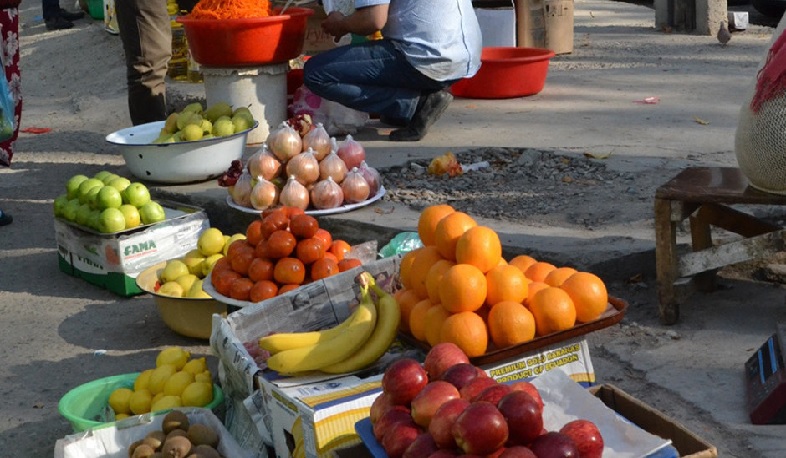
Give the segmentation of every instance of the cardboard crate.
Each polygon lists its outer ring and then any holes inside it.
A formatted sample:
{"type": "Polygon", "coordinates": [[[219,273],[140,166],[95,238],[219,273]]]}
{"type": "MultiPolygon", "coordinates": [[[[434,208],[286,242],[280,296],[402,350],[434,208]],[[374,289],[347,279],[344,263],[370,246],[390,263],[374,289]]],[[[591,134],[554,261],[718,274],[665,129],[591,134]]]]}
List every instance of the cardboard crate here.
{"type": "Polygon", "coordinates": [[[144,293],[136,284],[135,279],[146,268],[157,263],[182,256],[196,247],[199,234],[210,225],[206,213],[197,207],[162,201],[167,217],[165,221],[156,224],[114,234],[101,234],[55,217],[54,225],[58,251],[58,263],[61,271],[122,296],[129,296],[144,293]]]}
{"type": "Polygon", "coordinates": [[[671,440],[672,445],[682,458],[714,458],[718,456],[717,448],[692,432],[674,419],[648,405],[611,384],[602,384],[589,389],[591,393],[601,400],[608,407],[649,433],[671,440]]]}
{"type": "Polygon", "coordinates": [[[556,54],[572,53],[574,44],[574,0],[515,0],[517,39],[517,47],[530,47],[550,49],[556,54]]]}
{"type": "Polygon", "coordinates": [[[529,380],[551,370],[559,370],[563,372],[576,382],[585,387],[593,386],[595,382],[594,368],[591,361],[588,343],[585,338],[576,338],[563,342],[557,343],[535,351],[524,353],[501,361],[479,366],[494,379],[502,383],[510,383],[523,380],[529,380]]]}

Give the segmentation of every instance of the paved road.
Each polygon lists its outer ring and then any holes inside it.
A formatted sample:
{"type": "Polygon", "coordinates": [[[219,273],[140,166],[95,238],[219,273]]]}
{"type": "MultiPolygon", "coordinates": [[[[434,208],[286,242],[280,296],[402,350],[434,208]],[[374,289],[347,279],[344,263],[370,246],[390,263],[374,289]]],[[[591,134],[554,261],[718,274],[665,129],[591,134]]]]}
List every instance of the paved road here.
{"type": "MultiPolygon", "coordinates": [[[[48,87],[47,91],[27,91],[25,126],[49,126],[56,130],[50,137],[22,136],[13,168],[0,170],[0,207],[15,214],[15,224],[0,229],[0,309],[4,315],[0,342],[0,383],[6,395],[0,400],[0,446],[8,456],[49,456],[55,440],[71,431],[56,410],[57,400],[71,387],[98,377],[146,368],[158,349],[165,345],[182,344],[198,355],[210,351],[204,342],[179,337],[162,325],[150,297],[121,298],[58,272],[50,204],[69,175],[107,169],[128,175],[121,158],[102,141],[105,134],[126,126],[119,45],[96,25],[82,25],[59,41],[47,40],[39,25],[23,32],[28,87],[48,87]],[[100,95],[85,96],[77,81],[63,80],[53,85],[52,67],[46,61],[73,51],[66,40],[86,36],[112,52],[95,57],[112,72],[100,95]]],[[[356,136],[366,146],[372,164],[382,167],[443,153],[487,146],[538,148],[569,154],[609,154],[608,167],[639,173],[641,186],[650,190],[687,165],[735,165],[733,143],[737,114],[771,37],[772,28],[754,25],[722,49],[713,37],[661,33],[653,27],[654,13],[649,6],[598,0],[576,0],[575,52],[553,59],[545,89],[534,97],[496,101],[457,99],[423,142],[396,144],[385,141],[387,130],[373,124],[356,136]],[[657,106],[634,103],[651,96],[660,98],[657,106]]],[[[714,444],[724,457],[782,457],[786,452],[783,426],[753,427],[747,419],[742,372],[744,361],[774,330],[774,323],[785,318],[781,287],[726,277],[719,292],[693,296],[683,309],[681,322],[668,328],[659,324],[656,312],[651,202],[623,204],[628,220],[593,231],[556,227],[535,227],[487,222],[505,234],[509,250],[538,250],[548,256],[594,270],[606,277],[614,294],[630,302],[623,324],[594,334],[589,339],[598,382],[614,384],[671,415],[714,444]]],[[[358,239],[388,237],[400,230],[413,229],[417,213],[385,201],[376,207],[326,219],[325,223],[358,239]]],[[[205,206],[213,224],[226,230],[242,229],[243,219],[223,206],[224,190],[207,184],[154,188],[160,196],[180,198],[205,206]]],[[[171,99],[174,103],[203,95],[199,85],[172,84],[171,99]]]]}

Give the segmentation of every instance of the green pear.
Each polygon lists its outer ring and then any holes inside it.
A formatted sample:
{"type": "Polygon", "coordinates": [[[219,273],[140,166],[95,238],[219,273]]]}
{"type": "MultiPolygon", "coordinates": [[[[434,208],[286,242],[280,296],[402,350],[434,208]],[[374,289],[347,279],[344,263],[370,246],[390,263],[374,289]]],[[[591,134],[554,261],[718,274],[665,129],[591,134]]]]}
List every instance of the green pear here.
{"type": "Polygon", "coordinates": [[[182,111],[185,112],[190,112],[200,114],[204,113],[203,112],[203,107],[201,103],[199,102],[195,102],[187,105],[182,111]]]}
{"type": "Polygon", "coordinates": [[[170,134],[174,134],[178,130],[177,121],[179,114],[177,113],[171,113],[167,118],[163,129],[166,133],[170,134]]]}
{"type": "Polygon", "coordinates": [[[225,120],[219,119],[213,125],[213,135],[219,137],[223,137],[233,135],[235,132],[235,128],[234,124],[230,118],[225,120]]]}
{"type": "Polygon", "coordinates": [[[253,115],[248,107],[239,107],[232,112],[232,117],[234,117],[240,115],[245,116],[251,120],[253,121],[253,115]]]}
{"type": "Polygon", "coordinates": [[[253,121],[250,121],[247,116],[241,115],[235,115],[232,119],[233,128],[235,133],[241,132],[249,129],[253,126],[253,121]]]}
{"type": "Polygon", "coordinates": [[[212,123],[211,121],[207,119],[203,119],[201,125],[203,132],[203,134],[208,134],[212,133],[212,123]]]}
{"type": "Polygon", "coordinates": [[[192,124],[188,124],[182,131],[182,136],[184,140],[189,141],[196,141],[201,140],[204,134],[202,129],[200,125],[192,124]]]}
{"type": "Polygon", "coordinates": [[[225,102],[221,101],[213,104],[207,108],[204,113],[204,117],[210,121],[214,122],[222,116],[231,117],[233,113],[231,105],[225,102]]]}

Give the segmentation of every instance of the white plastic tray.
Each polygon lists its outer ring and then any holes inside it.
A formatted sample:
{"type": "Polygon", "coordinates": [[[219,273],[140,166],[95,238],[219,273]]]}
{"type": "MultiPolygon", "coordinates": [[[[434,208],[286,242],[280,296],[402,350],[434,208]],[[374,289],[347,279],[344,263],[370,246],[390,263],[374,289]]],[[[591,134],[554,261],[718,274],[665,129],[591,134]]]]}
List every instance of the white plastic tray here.
{"type": "MultiPolygon", "coordinates": [[[[377,194],[359,203],[345,205],[334,208],[321,210],[315,209],[308,209],[304,213],[314,216],[337,214],[348,212],[368,205],[381,199],[386,193],[384,186],[380,186],[377,194]]],[[[262,210],[257,210],[253,208],[245,207],[237,204],[232,200],[231,196],[227,195],[226,201],[229,206],[244,213],[257,214],[261,214],[262,210]]]]}

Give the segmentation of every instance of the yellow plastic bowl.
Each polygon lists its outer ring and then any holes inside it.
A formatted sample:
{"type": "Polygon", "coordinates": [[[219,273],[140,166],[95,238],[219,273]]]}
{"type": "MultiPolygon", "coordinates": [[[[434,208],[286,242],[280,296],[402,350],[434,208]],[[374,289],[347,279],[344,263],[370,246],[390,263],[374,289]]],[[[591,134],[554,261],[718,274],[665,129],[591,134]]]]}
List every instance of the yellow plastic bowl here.
{"type": "MultiPolygon", "coordinates": [[[[80,385],[67,392],[60,400],[58,404],[58,410],[71,424],[75,432],[106,427],[110,426],[114,423],[111,409],[108,405],[109,396],[117,388],[133,388],[134,382],[140,373],[130,373],[121,375],[112,376],[99,379],[80,385]]],[[[216,409],[223,403],[224,397],[223,390],[217,385],[213,383],[213,400],[204,408],[212,410],[216,409]]]]}
{"type": "Polygon", "coordinates": [[[159,314],[166,325],[171,329],[181,335],[194,338],[209,339],[212,331],[212,314],[219,314],[226,317],[227,311],[226,305],[212,298],[177,298],[158,294],[155,289],[158,278],[158,272],[164,269],[166,265],[166,261],[148,267],[136,277],[136,283],[140,289],[152,295],[157,306],[159,314]]]}

